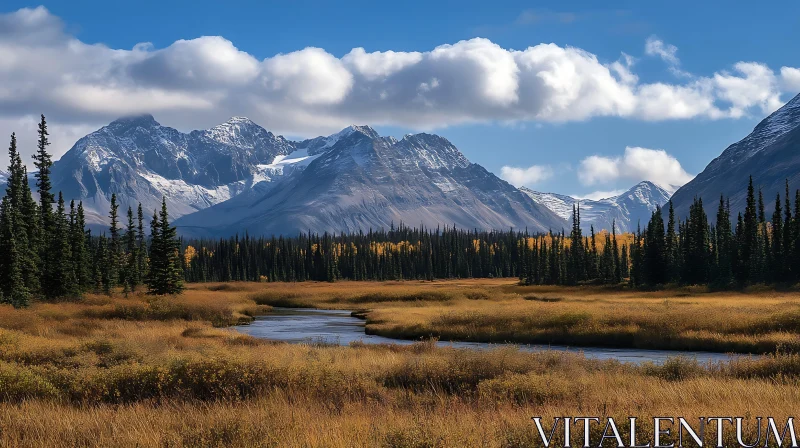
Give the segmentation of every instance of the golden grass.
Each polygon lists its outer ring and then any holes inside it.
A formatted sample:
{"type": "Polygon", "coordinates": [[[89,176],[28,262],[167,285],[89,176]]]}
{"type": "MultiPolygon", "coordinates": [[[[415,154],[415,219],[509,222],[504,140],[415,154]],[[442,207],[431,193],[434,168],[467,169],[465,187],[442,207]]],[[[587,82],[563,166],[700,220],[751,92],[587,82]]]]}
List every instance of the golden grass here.
{"type": "MultiPolygon", "coordinates": [[[[637,366],[589,360],[573,354],[555,352],[523,353],[512,347],[483,352],[438,348],[426,341],[409,346],[374,346],[328,347],[274,343],[248,337],[224,326],[269,310],[266,303],[287,303],[365,310],[374,325],[400,325],[406,322],[436,322],[450,315],[507,316],[493,323],[504,326],[515,314],[507,306],[530,315],[555,306],[559,313],[589,313],[592,320],[613,318],[615,309],[646,322],[647,313],[666,308],[670,317],[691,316],[688,312],[669,314],[670,308],[726,306],[745,316],[747,308],[769,316],[795,306],[791,294],[771,293],[756,297],[679,292],[647,294],[593,290],[518,288],[503,280],[425,283],[359,283],[276,285],[253,284],[193,285],[182,297],[153,298],[142,295],[112,298],[90,296],[78,302],[53,304],[37,303],[23,311],[0,305],[0,446],[321,446],[340,447],[363,446],[415,447],[458,446],[512,447],[537,446],[537,435],[530,416],[594,415],[615,417],[668,415],[688,417],[718,415],[769,416],[781,418],[792,415],[800,398],[800,355],[784,354],[707,366],[677,357],[662,366],[637,366]],[[525,300],[529,296],[563,299],[559,301],[525,300]]],[[[685,328],[703,324],[696,316],[685,328]]],[[[755,326],[758,317],[749,316],[747,322],[755,326]]],[[[705,316],[711,322],[725,319],[705,316]]]]}
{"type": "Polygon", "coordinates": [[[708,292],[700,288],[682,288],[665,291],[645,292],[599,287],[575,287],[517,286],[511,279],[432,282],[342,283],[332,284],[283,284],[254,295],[256,302],[278,306],[297,306],[359,310],[367,320],[367,333],[406,339],[437,337],[446,340],[560,344],[576,346],[603,346],[675,350],[688,350],[751,353],[765,353],[779,351],[800,352],[800,293],[772,291],[746,292],[708,292]]]}

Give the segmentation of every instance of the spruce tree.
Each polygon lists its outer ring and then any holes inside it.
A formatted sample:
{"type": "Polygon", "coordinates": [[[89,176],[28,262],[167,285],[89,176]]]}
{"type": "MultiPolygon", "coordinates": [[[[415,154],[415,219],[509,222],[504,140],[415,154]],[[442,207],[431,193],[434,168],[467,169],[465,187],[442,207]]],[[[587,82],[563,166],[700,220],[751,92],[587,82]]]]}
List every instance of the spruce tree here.
{"type": "Polygon", "coordinates": [[[138,203],[137,218],[138,223],[137,228],[137,268],[139,275],[139,284],[144,281],[147,271],[147,243],[144,228],[144,217],[141,203],[138,203]]]}
{"type": "MultiPolygon", "coordinates": [[[[154,213],[153,220],[151,224],[151,239],[150,266],[148,278],[149,293],[158,295],[171,294],[177,294],[183,291],[183,272],[180,257],[180,243],[177,237],[177,229],[170,225],[165,198],[162,198],[162,208],[159,214],[154,213]]],[[[327,280],[333,275],[333,270],[329,270],[327,280]]]]}
{"type": "Polygon", "coordinates": [[[71,222],[70,237],[74,273],[77,289],[82,292],[87,291],[91,285],[90,258],[87,245],[87,237],[85,227],[85,215],[82,203],[80,201],[75,209],[73,200],[70,205],[71,213],[74,208],[74,218],[71,222]]]}
{"type": "Polygon", "coordinates": [[[110,236],[107,256],[108,264],[107,269],[108,273],[107,278],[106,293],[111,293],[119,282],[120,262],[120,239],[118,217],[118,206],[116,194],[112,193],[110,204],[110,236]]]}
{"type": "Polygon", "coordinates": [[[25,284],[22,272],[22,256],[18,250],[15,229],[19,227],[17,221],[18,217],[11,204],[10,196],[5,196],[0,203],[0,231],[3,255],[0,261],[0,288],[2,292],[2,301],[11,304],[16,308],[28,306],[30,299],[30,294],[25,284]]]}
{"type": "Polygon", "coordinates": [[[783,219],[781,207],[781,201],[780,194],[777,194],[772,220],[772,238],[770,250],[771,256],[771,267],[770,265],[771,280],[776,281],[782,281],[786,280],[784,276],[784,255],[785,253],[783,239],[783,219]]]}
{"type": "Polygon", "coordinates": [[[40,217],[39,221],[40,231],[38,237],[38,250],[40,257],[40,271],[44,283],[52,282],[50,271],[56,262],[47,253],[52,244],[50,240],[54,229],[52,205],[56,199],[51,191],[52,187],[50,178],[52,163],[52,159],[47,150],[49,143],[47,125],[44,115],[42,115],[38,128],[37,152],[33,155],[36,170],[36,183],[39,195],[39,208],[40,217]]]}
{"type": "Polygon", "coordinates": [[[742,271],[741,275],[743,282],[748,282],[757,280],[760,267],[757,260],[759,248],[758,241],[758,219],[755,195],[752,176],[750,176],[747,193],[746,206],[743,221],[740,262],[742,271]]]}
{"type": "Polygon", "coordinates": [[[59,193],[57,209],[53,217],[53,223],[54,227],[51,239],[51,248],[49,252],[52,257],[57,261],[52,264],[51,280],[45,291],[46,296],[51,298],[68,297],[74,295],[77,291],[72,260],[70,236],[70,227],[65,211],[65,206],[63,195],[59,193]]]}
{"type": "Polygon", "coordinates": [[[129,206],[127,214],[128,220],[125,237],[126,245],[125,252],[125,287],[127,291],[134,291],[140,282],[139,261],[136,227],[135,227],[132,208],[129,206]]]}

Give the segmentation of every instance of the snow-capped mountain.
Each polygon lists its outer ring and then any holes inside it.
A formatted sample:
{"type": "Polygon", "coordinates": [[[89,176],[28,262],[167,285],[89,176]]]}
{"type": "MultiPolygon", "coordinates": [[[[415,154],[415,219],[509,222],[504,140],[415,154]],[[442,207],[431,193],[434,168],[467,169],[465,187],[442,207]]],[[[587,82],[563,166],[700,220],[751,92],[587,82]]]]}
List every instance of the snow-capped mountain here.
{"type": "Polygon", "coordinates": [[[158,123],[151,115],[122,118],[80,139],[52,168],[53,191],[62,191],[67,199],[83,200],[89,223],[96,228],[107,228],[111,194],[117,194],[121,215],[141,202],[148,217],[165,196],[173,218],[191,215],[178,223],[197,234],[230,234],[246,230],[254,234],[291,233],[302,231],[341,231],[384,227],[402,222],[412,225],[456,225],[467,228],[498,229],[512,227],[543,230],[549,227],[561,228],[565,223],[546,208],[540,207],[513,187],[469,161],[446,139],[424,133],[399,140],[380,136],[369,126],[350,126],[333,135],[296,142],[270,132],[246,118],[236,117],[212,128],[184,133],[158,123]]]}
{"type": "Polygon", "coordinates": [[[159,206],[162,196],[166,197],[171,212],[175,218],[229,199],[254,186],[281,176],[291,170],[292,162],[303,162],[295,159],[277,160],[295,151],[295,144],[262,128],[246,118],[235,117],[224,123],[207,130],[182,133],[172,128],[160,125],[150,114],[119,119],[79,140],[53,167],[53,190],[63,191],[66,198],[82,200],[89,213],[93,224],[106,224],[112,192],[118,195],[122,215],[128,206],[135,207],[140,201],[148,214],[159,206]]]}
{"type": "Polygon", "coordinates": [[[292,234],[309,230],[336,232],[374,229],[402,223],[412,226],[453,226],[483,229],[528,228],[533,231],[543,231],[549,228],[561,229],[567,223],[547,208],[540,206],[518,190],[476,164],[470,163],[458,149],[442,137],[426,134],[407,135],[401,140],[380,136],[368,126],[352,126],[329,137],[321,137],[296,144],[299,152],[303,151],[305,167],[275,183],[270,189],[262,191],[255,189],[229,200],[179,219],[175,223],[184,234],[205,235],[223,235],[246,231],[252,234],[292,234]]]}
{"type": "Polygon", "coordinates": [[[775,194],[785,192],[785,180],[789,180],[791,192],[800,187],[800,95],[797,95],[782,107],[760,122],[748,136],[727,148],[691,181],[679,189],[672,197],[677,216],[685,217],[694,198],[699,197],[703,199],[705,209],[711,220],[715,220],[720,194],[730,198],[733,217],[745,208],[748,177],[752,174],[755,186],[763,191],[767,214],[771,213],[774,206],[775,194]]]}
{"type": "Polygon", "coordinates": [[[573,205],[580,204],[581,222],[582,230],[588,231],[593,225],[596,231],[605,229],[610,231],[615,221],[618,232],[628,232],[635,231],[639,222],[644,225],[650,219],[652,212],[669,201],[670,197],[669,191],[649,181],[643,181],[618,196],[598,200],[580,199],[565,195],[537,192],[524,187],[520,189],[537,203],[548,208],[565,220],[571,220],[573,205]]]}

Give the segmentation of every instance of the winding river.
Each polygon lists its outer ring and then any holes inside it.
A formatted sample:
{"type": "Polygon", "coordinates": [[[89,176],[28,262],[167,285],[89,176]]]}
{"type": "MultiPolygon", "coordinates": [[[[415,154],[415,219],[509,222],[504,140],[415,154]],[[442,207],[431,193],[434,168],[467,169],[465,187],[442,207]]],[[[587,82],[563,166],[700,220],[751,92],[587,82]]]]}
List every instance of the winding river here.
{"type": "MultiPolygon", "coordinates": [[[[370,344],[412,344],[412,341],[365,334],[365,321],[352,316],[350,311],[340,310],[298,309],[294,308],[276,308],[269,315],[258,317],[251,324],[234,327],[240,332],[259,338],[296,343],[320,343],[346,345],[358,341],[370,344]]],[[[604,360],[611,359],[633,363],[652,362],[660,364],[670,357],[683,356],[696,359],[701,363],[726,361],[736,356],[722,353],[650,350],[623,348],[575,347],[548,345],[518,345],[520,350],[528,351],[554,350],[581,353],[588,358],[604,360]]],[[[439,341],[438,345],[446,347],[481,349],[497,347],[504,344],[473,342],[451,342],[439,341]]]]}

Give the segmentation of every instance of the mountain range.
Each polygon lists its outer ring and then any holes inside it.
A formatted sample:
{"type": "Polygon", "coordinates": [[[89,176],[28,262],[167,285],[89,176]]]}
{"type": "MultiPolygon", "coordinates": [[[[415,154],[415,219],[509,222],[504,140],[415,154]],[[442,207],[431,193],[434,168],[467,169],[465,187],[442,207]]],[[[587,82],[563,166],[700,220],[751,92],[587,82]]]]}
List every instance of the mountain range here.
{"type": "Polygon", "coordinates": [[[407,135],[401,139],[384,137],[368,126],[350,126],[331,136],[293,142],[270,132],[246,118],[236,117],[210,129],[184,133],[158,123],[151,115],[121,118],[80,139],[62,158],[55,162],[52,171],[53,191],[62,191],[67,199],[83,200],[91,226],[102,228],[107,226],[111,194],[116,194],[122,211],[141,203],[148,214],[159,205],[163,195],[180,231],[186,235],[228,235],[240,232],[255,234],[292,234],[305,231],[330,232],[367,230],[401,224],[487,229],[527,228],[534,231],[565,227],[565,220],[475,163],[470,163],[462,153],[445,138],[428,134],[407,135]]]}
{"type": "MultiPolygon", "coordinates": [[[[296,142],[272,133],[247,118],[235,117],[209,129],[184,133],[158,123],[150,114],[118,119],[80,139],[52,168],[53,191],[62,191],[67,199],[83,200],[90,228],[107,229],[111,194],[116,194],[122,212],[141,203],[149,216],[165,196],[171,214],[184,236],[220,236],[246,232],[259,235],[353,231],[383,228],[402,223],[411,226],[454,226],[470,229],[527,229],[533,232],[568,228],[573,205],[580,204],[583,229],[608,230],[615,222],[619,232],[634,231],[639,223],[646,223],[654,209],[669,202],[671,191],[646,180],[622,194],[605,199],[590,200],[514,187],[466,158],[451,142],[440,136],[422,133],[397,138],[382,136],[368,126],[350,126],[335,134],[296,142]]],[[[800,184],[800,94],[757,125],[751,134],[726,149],[697,176],[671,196],[677,215],[684,218],[694,197],[702,197],[709,217],[713,220],[720,193],[730,198],[733,215],[744,209],[748,175],[752,175],[756,186],[764,191],[767,213],[771,212],[776,192],[783,192],[787,178],[793,192],[800,184]]],[[[0,184],[6,179],[0,170],[0,184]]]]}
{"type": "Polygon", "coordinates": [[[565,195],[536,192],[525,187],[519,188],[537,203],[543,205],[553,211],[565,220],[571,220],[574,206],[580,206],[581,229],[587,233],[593,225],[595,231],[604,230],[612,231],[612,225],[616,224],[616,232],[634,232],[640,222],[644,227],[658,206],[664,206],[670,199],[670,192],[650,181],[642,181],[624,193],[611,197],[598,200],[580,199],[565,195]]]}

